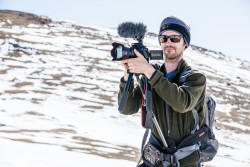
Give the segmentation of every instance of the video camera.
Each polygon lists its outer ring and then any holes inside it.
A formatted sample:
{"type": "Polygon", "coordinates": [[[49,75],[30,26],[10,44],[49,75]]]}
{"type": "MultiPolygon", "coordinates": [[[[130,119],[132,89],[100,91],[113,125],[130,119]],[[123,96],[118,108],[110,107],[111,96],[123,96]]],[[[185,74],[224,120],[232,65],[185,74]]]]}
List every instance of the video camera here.
{"type": "Polygon", "coordinates": [[[151,50],[149,51],[147,47],[143,45],[143,39],[145,35],[147,27],[142,23],[124,22],[119,25],[117,29],[118,29],[118,33],[121,37],[128,38],[132,38],[137,40],[138,42],[139,43],[134,43],[133,42],[132,47],[128,48],[121,44],[116,42],[112,43],[113,48],[111,51],[111,56],[113,57],[112,61],[119,61],[130,58],[135,58],[136,56],[134,52],[134,48],[135,49],[141,53],[145,58],[148,62],[150,60],[148,59],[155,60],[163,60],[163,51],[161,50],[151,50]]]}

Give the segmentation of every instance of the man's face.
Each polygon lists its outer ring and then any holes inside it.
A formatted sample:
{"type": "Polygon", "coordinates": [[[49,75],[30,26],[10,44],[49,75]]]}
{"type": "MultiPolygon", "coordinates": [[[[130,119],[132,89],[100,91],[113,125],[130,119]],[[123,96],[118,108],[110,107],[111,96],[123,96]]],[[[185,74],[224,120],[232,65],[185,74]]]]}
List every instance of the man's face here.
{"type": "MultiPolygon", "coordinates": [[[[170,41],[170,39],[166,40],[168,41],[164,43],[161,43],[161,47],[162,49],[166,60],[169,61],[174,62],[180,60],[182,58],[184,50],[185,50],[186,45],[183,38],[182,39],[181,37],[180,42],[175,43],[170,41]]],[[[174,31],[168,30],[170,31],[166,31],[161,34],[164,35],[168,35],[166,36],[176,35],[180,35],[180,34],[174,31]]]]}

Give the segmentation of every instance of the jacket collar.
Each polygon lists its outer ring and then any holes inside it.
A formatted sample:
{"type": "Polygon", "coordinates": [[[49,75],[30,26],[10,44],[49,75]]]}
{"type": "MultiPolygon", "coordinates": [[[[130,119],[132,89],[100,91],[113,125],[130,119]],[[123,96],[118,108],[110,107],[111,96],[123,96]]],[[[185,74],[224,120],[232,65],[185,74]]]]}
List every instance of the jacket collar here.
{"type": "MultiPolygon", "coordinates": [[[[186,69],[189,65],[188,66],[187,62],[183,59],[182,58],[177,67],[176,74],[180,73],[181,72],[186,69]]],[[[164,63],[163,63],[160,69],[161,72],[165,73],[166,71],[164,63]]]]}

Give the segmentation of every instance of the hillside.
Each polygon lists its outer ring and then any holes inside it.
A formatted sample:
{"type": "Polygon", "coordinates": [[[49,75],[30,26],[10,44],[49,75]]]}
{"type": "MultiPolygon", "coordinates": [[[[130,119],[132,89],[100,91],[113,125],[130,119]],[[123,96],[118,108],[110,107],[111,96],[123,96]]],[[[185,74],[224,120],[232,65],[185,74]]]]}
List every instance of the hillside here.
{"type": "MultiPolygon", "coordinates": [[[[108,164],[112,166],[135,166],[140,154],[140,144],[144,130],[140,124],[140,113],[130,116],[121,116],[117,110],[117,96],[120,78],[124,72],[119,62],[112,62],[110,54],[111,42],[119,42],[128,45],[136,41],[119,37],[116,30],[106,28],[86,26],[42,16],[20,12],[0,10],[0,124],[0,166],[12,167],[29,166],[72,166],[79,166],[79,164],[92,164],[94,160],[95,166],[108,164]]],[[[207,163],[207,166],[250,166],[250,160],[248,152],[250,148],[250,63],[246,61],[229,57],[217,52],[196,46],[191,45],[185,52],[184,56],[188,63],[205,74],[207,78],[207,92],[217,100],[215,133],[220,143],[220,149],[217,157],[211,162],[207,163]]],[[[160,49],[156,34],[148,33],[145,38],[144,43],[149,49],[160,49]]]]}

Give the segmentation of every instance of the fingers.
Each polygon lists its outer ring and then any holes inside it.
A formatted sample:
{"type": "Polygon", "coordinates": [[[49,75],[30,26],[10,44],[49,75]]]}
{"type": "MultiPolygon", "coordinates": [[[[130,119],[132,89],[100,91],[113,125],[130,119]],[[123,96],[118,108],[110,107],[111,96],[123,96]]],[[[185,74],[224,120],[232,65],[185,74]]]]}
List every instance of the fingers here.
{"type": "Polygon", "coordinates": [[[123,60],[121,62],[125,69],[128,70],[133,73],[143,73],[144,69],[144,66],[148,64],[147,60],[144,57],[140,52],[135,49],[134,48],[134,52],[137,57],[135,58],[131,58],[123,60]]]}
{"type": "Polygon", "coordinates": [[[140,52],[135,49],[134,50],[134,53],[137,55],[135,56],[142,57],[144,58],[144,57],[140,52]]]}
{"type": "Polygon", "coordinates": [[[128,71],[129,67],[128,64],[123,62],[122,60],[121,63],[126,71],[127,69],[128,71]]]}

